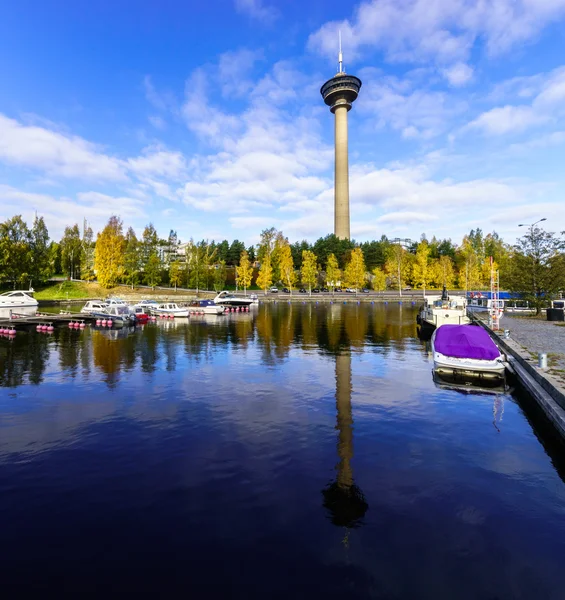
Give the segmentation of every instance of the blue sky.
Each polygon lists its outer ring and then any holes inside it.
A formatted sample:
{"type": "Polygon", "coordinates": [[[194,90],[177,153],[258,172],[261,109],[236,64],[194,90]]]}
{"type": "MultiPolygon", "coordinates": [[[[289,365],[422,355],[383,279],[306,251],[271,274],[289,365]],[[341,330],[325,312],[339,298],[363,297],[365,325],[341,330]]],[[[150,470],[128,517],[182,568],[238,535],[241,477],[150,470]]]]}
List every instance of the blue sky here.
{"type": "Polygon", "coordinates": [[[276,226],[292,240],[313,239],[333,231],[333,117],[320,97],[319,87],[337,71],[337,31],[342,30],[345,69],[363,80],[360,96],[349,115],[351,231],[357,241],[395,236],[419,238],[422,233],[459,240],[473,227],[497,231],[510,243],[523,232],[516,225],[546,217],[548,231],[565,231],[565,0],[375,0],[367,2],[240,0],[211,0],[206,3],[181,2],[21,1],[3,5],[0,27],[0,220],[20,213],[31,222],[35,211],[44,215],[52,236],[58,238],[65,225],[87,219],[97,232],[113,213],[140,232],[150,220],[164,238],[173,227],[181,239],[240,239],[253,244],[264,227],[276,226]]]}

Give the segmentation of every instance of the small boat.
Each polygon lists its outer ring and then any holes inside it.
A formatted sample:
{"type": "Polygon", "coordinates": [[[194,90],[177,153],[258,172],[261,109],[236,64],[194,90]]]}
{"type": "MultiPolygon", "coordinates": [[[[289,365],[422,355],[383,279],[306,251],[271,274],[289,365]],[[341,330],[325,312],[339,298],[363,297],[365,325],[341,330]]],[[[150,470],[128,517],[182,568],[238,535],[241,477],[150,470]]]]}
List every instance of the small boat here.
{"type": "Polygon", "coordinates": [[[92,316],[102,320],[106,320],[110,319],[115,326],[131,326],[136,324],[136,318],[131,309],[128,305],[123,305],[115,304],[106,307],[105,309],[98,311],[94,311],[90,313],[92,316]]]}
{"type": "Polygon", "coordinates": [[[225,310],[225,306],[217,304],[212,300],[201,300],[197,301],[191,302],[188,307],[190,314],[204,314],[219,315],[223,314],[225,310]]]}
{"type": "Polygon", "coordinates": [[[97,301],[88,301],[82,308],[80,312],[84,314],[92,314],[96,312],[101,312],[105,311],[108,306],[107,302],[97,301]]]}
{"type": "Polygon", "coordinates": [[[151,314],[159,316],[162,315],[178,317],[189,317],[189,309],[180,307],[175,303],[164,303],[158,305],[155,307],[150,309],[151,314]]]}
{"type": "Polygon", "coordinates": [[[150,308],[156,308],[159,304],[157,301],[148,299],[144,299],[134,305],[137,307],[141,307],[146,308],[148,313],[150,308]]]}
{"type": "Polygon", "coordinates": [[[426,296],[417,316],[417,323],[424,329],[431,331],[446,324],[462,325],[469,324],[470,320],[467,315],[467,302],[464,296],[460,296],[450,297],[445,287],[444,287],[441,295],[426,296]]]}
{"type": "Polygon", "coordinates": [[[134,315],[135,315],[136,323],[142,324],[146,323],[149,319],[149,309],[142,305],[138,304],[131,307],[134,315]]]}
{"type": "Polygon", "coordinates": [[[34,291],[32,288],[28,290],[14,290],[0,294],[0,316],[10,317],[10,312],[20,315],[26,315],[33,316],[37,312],[38,302],[32,295],[34,291]]]}
{"type": "Polygon", "coordinates": [[[477,325],[455,325],[447,324],[435,329],[431,339],[431,343],[434,365],[434,372],[441,376],[452,375],[463,377],[486,379],[499,379],[504,378],[506,364],[500,351],[486,330],[477,325]]]}
{"type": "Polygon", "coordinates": [[[254,298],[235,294],[229,291],[222,291],[214,298],[213,302],[218,305],[222,306],[233,307],[248,307],[253,304],[256,304],[256,297],[254,298]]]}

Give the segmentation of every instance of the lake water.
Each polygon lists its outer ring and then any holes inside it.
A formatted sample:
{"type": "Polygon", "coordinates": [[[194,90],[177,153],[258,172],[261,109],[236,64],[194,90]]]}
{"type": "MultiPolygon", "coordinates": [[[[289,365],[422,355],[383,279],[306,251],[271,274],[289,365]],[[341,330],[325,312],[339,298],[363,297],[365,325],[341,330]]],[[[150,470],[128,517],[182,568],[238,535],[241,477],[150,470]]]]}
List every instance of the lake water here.
{"type": "Polygon", "coordinates": [[[51,336],[34,332],[0,340],[0,557],[3,597],[22,597],[31,590],[81,598],[150,595],[162,598],[234,598],[533,599],[565,599],[565,495],[563,446],[555,441],[516,394],[474,394],[437,387],[432,380],[429,347],[416,336],[415,309],[404,305],[328,305],[266,305],[251,313],[153,324],[130,331],[58,330],[51,336]]]}

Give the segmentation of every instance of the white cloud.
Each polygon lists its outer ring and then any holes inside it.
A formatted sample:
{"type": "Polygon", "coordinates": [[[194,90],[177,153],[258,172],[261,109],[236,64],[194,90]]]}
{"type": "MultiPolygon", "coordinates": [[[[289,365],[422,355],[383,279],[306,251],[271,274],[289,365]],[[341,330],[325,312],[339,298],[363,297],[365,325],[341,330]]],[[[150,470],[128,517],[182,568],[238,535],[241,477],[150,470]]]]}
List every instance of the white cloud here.
{"type": "Polygon", "coordinates": [[[165,130],[167,125],[165,120],[161,117],[157,115],[151,115],[147,118],[153,127],[159,130],[165,130]]]}
{"type": "Polygon", "coordinates": [[[88,179],[111,181],[127,180],[123,161],[102,153],[98,146],[79,137],[62,133],[38,126],[26,126],[15,120],[0,114],[0,161],[19,166],[41,170],[50,175],[67,178],[88,179]]]}
{"type": "Polygon", "coordinates": [[[253,81],[248,77],[257,61],[261,60],[263,53],[260,51],[254,51],[244,48],[236,51],[229,51],[220,55],[218,63],[218,74],[222,88],[222,94],[226,97],[242,97],[250,91],[253,86],[253,81]]]}
{"type": "Polygon", "coordinates": [[[261,0],[235,0],[235,6],[237,11],[248,16],[253,19],[267,25],[271,24],[278,18],[279,14],[278,10],[272,6],[267,5],[261,0]]]}
{"type": "Polygon", "coordinates": [[[451,86],[456,87],[462,86],[469,82],[473,77],[474,71],[472,67],[462,62],[459,62],[441,71],[451,86]]]}
{"type": "Polygon", "coordinates": [[[498,107],[481,114],[478,118],[471,122],[468,127],[481,130],[488,134],[499,135],[524,131],[533,125],[544,123],[548,120],[549,116],[537,114],[531,106],[512,106],[508,105],[503,107],[498,107]]]}
{"type": "Polygon", "coordinates": [[[466,103],[455,98],[443,92],[428,91],[420,87],[413,89],[411,80],[403,80],[393,77],[379,77],[369,73],[369,78],[362,91],[356,109],[363,115],[371,115],[377,127],[389,126],[393,129],[400,131],[405,138],[430,138],[445,132],[450,126],[453,118],[464,112],[467,107],[466,103]]]}
{"type": "Polygon", "coordinates": [[[186,83],[185,88],[186,96],[181,111],[188,128],[199,136],[206,139],[216,146],[221,146],[223,137],[237,131],[240,125],[239,119],[212,106],[208,99],[207,89],[209,84],[204,69],[196,69],[186,83]]]}
{"type": "Polygon", "coordinates": [[[374,0],[359,4],[350,19],[328,22],[309,37],[309,47],[335,61],[337,53],[338,30],[342,31],[346,60],[354,60],[364,48],[373,47],[384,51],[387,61],[421,63],[432,61],[438,65],[448,67],[443,73],[452,84],[468,80],[470,73],[465,71],[463,66],[469,60],[471,52],[478,40],[484,40],[488,55],[497,55],[508,51],[516,45],[532,41],[549,24],[562,18],[565,13],[565,0],[435,0],[374,0]],[[455,65],[459,65],[456,71],[452,70],[455,65]]]}
{"type": "Polygon", "coordinates": [[[179,151],[167,151],[157,146],[144,149],[142,156],[128,159],[128,166],[131,171],[140,176],[158,176],[171,179],[178,179],[185,174],[187,165],[184,157],[179,151]]]}
{"type": "Polygon", "coordinates": [[[92,191],[79,193],[72,197],[62,196],[58,197],[51,195],[31,192],[0,184],[0,204],[1,208],[0,221],[17,214],[22,214],[29,224],[33,219],[35,212],[45,217],[51,238],[58,239],[62,234],[65,226],[70,225],[76,222],[81,223],[83,218],[87,219],[95,231],[100,231],[111,215],[115,214],[130,222],[140,222],[147,217],[144,203],[137,199],[129,197],[112,196],[92,191]]]}
{"type": "Polygon", "coordinates": [[[561,67],[544,76],[538,75],[527,78],[512,79],[504,86],[500,86],[494,91],[498,95],[506,94],[510,90],[523,90],[522,97],[534,97],[530,104],[508,105],[491,109],[483,113],[467,125],[464,129],[477,129],[492,135],[502,135],[510,133],[518,133],[539,125],[557,121],[565,116],[565,67],[561,67]]]}

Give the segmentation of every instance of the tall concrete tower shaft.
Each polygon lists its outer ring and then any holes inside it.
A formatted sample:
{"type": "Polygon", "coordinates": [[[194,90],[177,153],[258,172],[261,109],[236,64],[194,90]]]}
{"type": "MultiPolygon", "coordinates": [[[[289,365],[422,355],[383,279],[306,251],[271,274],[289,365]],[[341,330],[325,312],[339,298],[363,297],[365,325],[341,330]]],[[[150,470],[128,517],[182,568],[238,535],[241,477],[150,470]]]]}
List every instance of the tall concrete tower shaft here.
{"type": "Polygon", "coordinates": [[[354,76],[348,75],[343,71],[341,50],[340,46],[339,61],[339,72],[322,86],[320,91],[325,103],[330,107],[330,111],[335,115],[335,161],[334,184],[334,232],[337,237],[344,239],[350,239],[349,183],[348,158],[348,113],[357,97],[362,84],[360,79],[354,76]]]}

